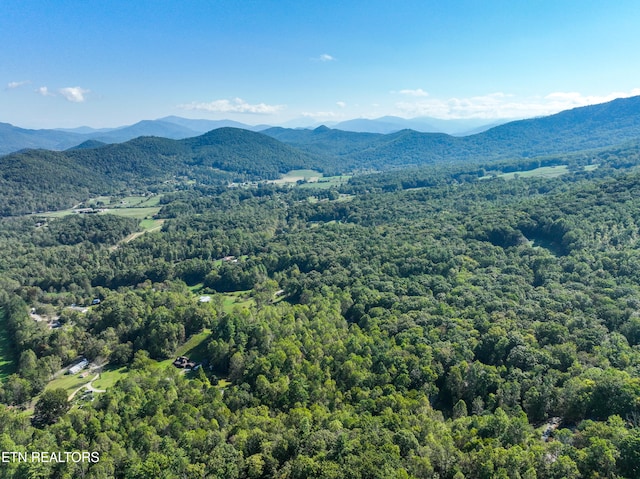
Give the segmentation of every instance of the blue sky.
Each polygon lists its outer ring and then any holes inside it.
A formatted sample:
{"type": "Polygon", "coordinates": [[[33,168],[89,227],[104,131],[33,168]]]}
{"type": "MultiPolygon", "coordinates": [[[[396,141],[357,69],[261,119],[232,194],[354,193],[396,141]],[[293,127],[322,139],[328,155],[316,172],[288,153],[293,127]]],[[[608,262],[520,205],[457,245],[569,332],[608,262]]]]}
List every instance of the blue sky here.
{"type": "Polygon", "coordinates": [[[548,114],[569,108],[640,94],[640,62],[636,61],[640,44],[640,4],[636,1],[544,0],[326,1],[108,0],[0,0],[0,121],[30,128],[90,126],[111,127],[172,115],[194,118],[231,119],[250,124],[297,124],[385,116],[455,118],[519,118],[548,114]]]}

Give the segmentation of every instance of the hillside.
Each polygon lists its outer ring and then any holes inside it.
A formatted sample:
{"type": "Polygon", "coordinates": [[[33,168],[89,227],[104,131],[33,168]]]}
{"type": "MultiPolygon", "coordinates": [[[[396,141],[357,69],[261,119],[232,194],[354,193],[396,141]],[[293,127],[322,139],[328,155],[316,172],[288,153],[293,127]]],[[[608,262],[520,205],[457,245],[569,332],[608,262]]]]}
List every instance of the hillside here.
{"type": "MultiPolygon", "coordinates": [[[[559,155],[598,148],[611,147],[640,138],[640,96],[582,108],[578,108],[547,117],[509,123],[472,136],[458,137],[436,133],[421,133],[411,130],[402,130],[391,134],[357,133],[321,127],[311,130],[271,128],[259,133],[237,128],[219,128],[199,136],[177,140],[157,137],[143,136],[125,143],[101,146],[94,141],[64,152],[32,150],[0,158],[3,205],[3,215],[57,208],[83,199],[89,193],[104,194],[115,189],[145,189],[152,185],[178,178],[195,180],[202,183],[273,179],[290,170],[312,168],[328,174],[347,174],[357,172],[377,171],[432,164],[448,164],[461,161],[479,164],[500,160],[530,159],[544,155],[559,155]]],[[[132,131],[149,132],[164,122],[140,122],[132,131]]],[[[167,135],[190,131],[187,127],[165,122],[167,135]]]]}
{"type": "Polygon", "coordinates": [[[7,123],[0,123],[0,155],[9,153],[28,148],[43,148],[55,150],[64,149],[83,142],[86,137],[78,133],[53,130],[37,130],[20,128],[7,123]]]}
{"type": "Polygon", "coordinates": [[[249,125],[228,121],[190,120],[177,117],[168,117],[157,120],[144,120],[132,125],[106,129],[94,129],[86,127],[82,127],[71,129],[45,129],[33,130],[20,128],[6,123],[0,123],[0,155],[14,152],[25,149],[36,149],[65,150],[90,140],[95,140],[104,143],[121,143],[142,136],[153,136],[174,139],[182,139],[197,136],[216,128],[229,127],[252,129],[249,125]]]}
{"type": "Polygon", "coordinates": [[[141,137],[124,143],[101,146],[91,143],[85,147],[59,152],[43,150],[30,150],[0,157],[0,202],[3,206],[0,212],[2,216],[65,208],[92,195],[108,194],[116,190],[142,190],[177,177],[197,178],[200,183],[222,182],[274,178],[293,169],[310,167],[315,163],[309,156],[262,134],[234,128],[222,128],[194,138],[179,140],[151,137],[141,137]]]}
{"type": "Polygon", "coordinates": [[[478,134],[464,137],[455,137],[443,134],[421,133],[410,130],[403,130],[386,135],[380,134],[347,132],[321,127],[311,130],[298,130],[277,128],[267,129],[264,133],[309,153],[330,155],[340,157],[340,165],[355,168],[378,169],[463,160],[482,161],[515,158],[525,158],[605,147],[640,138],[640,97],[618,99],[608,103],[573,109],[545,117],[507,123],[478,134]]]}

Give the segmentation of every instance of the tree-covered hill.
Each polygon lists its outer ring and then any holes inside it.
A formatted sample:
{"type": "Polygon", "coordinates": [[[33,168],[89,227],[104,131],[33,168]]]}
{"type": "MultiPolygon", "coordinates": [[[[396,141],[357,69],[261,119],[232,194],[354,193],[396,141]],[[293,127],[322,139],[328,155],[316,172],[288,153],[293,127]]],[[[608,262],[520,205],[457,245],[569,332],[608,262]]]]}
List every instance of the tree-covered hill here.
{"type": "MultiPolygon", "coordinates": [[[[108,194],[116,190],[144,189],[178,178],[204,183],[274,179],[290,170],[311,168],[330,174],[379,171],[431,164],[472,163],[486,168],[491,162],[518,159],[530,160],[545,155],[561,155],[597,148],[617,147],[622,144],[640,138],[640,96],[567,111],[547,117],[508,123],[479,134],[465,137],[402,130],[391,134],[355,133],[320,127],[313,130],[268,129],[263,133],[228,127],[217,129],[196,137],[179,140],[145,136],[119,144],[101,145],[93,143],[62,152],[31,150],[0,157],[2,216],[67,207],[86,198],[88,194],[108,194]]],[[[143,122],[135,126],[145,131],[150,126],[143,122]]],[[[185,128],[170,123],[170,128],[185,128]]]]}
{"type": "Polygon", "coordinates": [[[236,128],[226,127],[213,130],[198,137],[183,140],[179,143],[189,149],[191,157],[190,163],[198,165],[246,175],[263,179],[275,179],[280,174],[296,169],[318,167],[317,163],[308,155],[300,151],[263,134],[236,128]]]}
{"type": "Polygon", "coordinates": [[[310,153],[330,155],[341,159],[333,165],[337,168],[368,169],[384,169],[441,162],[494,160],[531,157],[572,152],[615,145],[640,138],[640,97],[633,97],[602,104],[578,108],[545,117],[507,123],[478,134],[464,137],[455,137],[443,134],[421,133],[410,130],[402,130],[388,135],[346,132],[320,127],[314,130],[297,130],[277,128],[265,130],[264,133],[310,153]]]}
{"type": "Polygon", "coordinates": [[[640,96],[629,98],[617,99],[607,103],[577,108],[546,117],[511,122],[491,129],[483,133],[463,138],[463,141],[478,151],[492,152],[496,142],[502,144],[504,153],[522,157],[526,157],[604,147],[619,144],[626,141],[640,138],[640,96]]]}
{"type": "Polygon", "coordinates": [[[201,183],[255,179],[273,179],[292,169],[308,168],[317,164],[308,155],[264,135],[235,128],[221,128],[195,138],[176,140],[154,137],[141,137],[125,143],[74,149],[61,152],[42,150],[30,150],[0,157],[0,196],[2,207],[0,215],[5,216],[65,208],[90,196],[124,190],[143,190],[178,177],[194,179],[201,183]]]}

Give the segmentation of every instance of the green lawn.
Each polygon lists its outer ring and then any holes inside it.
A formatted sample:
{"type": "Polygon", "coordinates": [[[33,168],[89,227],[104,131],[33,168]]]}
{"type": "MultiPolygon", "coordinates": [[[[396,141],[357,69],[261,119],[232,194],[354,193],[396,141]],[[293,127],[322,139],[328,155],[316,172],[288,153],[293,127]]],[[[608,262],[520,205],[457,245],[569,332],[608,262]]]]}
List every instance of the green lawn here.
{"type": "MultiPolygon", "coordinates": [[[[159,203],[162,195],[156,195],[152,196],[129,196],[112,202],[110,196],[101,196],[89,199],[82,203],[82,207],[105,208],[109,209],[109,213],[121,216],[143,219],[147,217],[151,218],[160,210],[159,203]]],[[[52,218],[60,218],[74,213],[74,208],[43,213],[35,215],[52,218]]]]}
{"type": "Polygon", "coordinates": [[[100,372],[100,378],[93,382],[93,387],[104,390],[112,386],[120,379],[126,376],[128,368],[124,366],[119,367],[107,366],[100,372]]]}
{"type": "Polygon", "coordinates": [[[144,207],[157,206],[162,195],[145,196],[137,195],[133,195],[121,198],[108,196],[100,196],[88,199],[84,202],[85,206],[99,208],[103,207],[110,208],[123,208],[144,207]]]}
{"type": "Polygon", "coordinates": [[[223,308],[224,312],[229,313],[233,311],[234,307],[238,306],[243,307],[249,307],[254,300],[247,296],[250,290],[247,291],[241,291],[230,293],[224,293],[224,297],[223,308]]]}
{"type": "Polygon", "coordinates": [[[327,189],[346,183],[351,177],[346,175],[325,177],[323,174],[317,171],[308,169],[304,169],[300,170],[293,170],[283,175],[280,179],[272,181],[272,183],[281,184],[294,184],[300,181],[306,181],[298,186],[306,188],[327,189]]]}
{"type": "Polygon", "coordinates": [[[182,345],[176,350],[173,357],[166,360],[160,361],[156,364],[161,368],[171,366],[175,358],[179,356],[186,356],[195,361],[196,362],[202,362],[206,357],[206,340],[211,334],[211,329],[204,329],[203,331],[192,336],[182,345]]]}
{"type": "Polygon", "coordinates": [[[155,231],[160,230],[164,222],[164,219],[160,219],[156,220],[152,219],[143,219],[140,223],[140,227],[143,231],[147,232],[151,232],[155,231]]]}
{"type": "Polygon", "coordinates": [[[191,286],[188,286],[188,288],[191,292],[195,294],[199,294],[200,292],[204,287],[204,283],[201,282],[191,286]]]}
{"type": "Polygon", "coordinates": [[[90,382],[96,373],[85,370],[73,375],[69,375],[65,374],[49,382],[45,387],[45,389],[55,389],[60,388],[65,389],[69,395],[76,389],[90,382]],[[84,377],[80,376],[84,375],[84,377]]]}
{"type": "Polygon", "coordinates": [[[13,354],[13,349],[6,326],[5,321],[4,313],[0,308],[0,381],[7,377],[15,371],[15,366],[13,354]]]}
{"type": "Polygon", "coordinates": [[[34,216],[39,216],[49,218],[61,218],[75,213],[73,209],[65,209],[67,210],[62,210],[50,212],[40,213],[34,216]]]}
{"type": "Polygon", "coordinates": [[[323,176],[323,174],[317,171],[309,169],[302,169],[298,170],[292,170],[282,176],[283,179],[287,179],[311,177],[316,177],[318,178],[323,176]]]}

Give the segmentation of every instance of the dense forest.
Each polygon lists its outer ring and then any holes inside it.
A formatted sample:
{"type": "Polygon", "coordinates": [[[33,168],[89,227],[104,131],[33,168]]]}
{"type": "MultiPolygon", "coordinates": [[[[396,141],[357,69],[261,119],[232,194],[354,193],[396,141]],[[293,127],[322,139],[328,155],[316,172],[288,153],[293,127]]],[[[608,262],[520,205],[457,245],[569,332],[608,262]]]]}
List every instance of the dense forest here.
{"type": "MultiPolygon", "coordinates": [[[[232,189],[216,181],[163,183],[155,219],[160,227],[140,235],[141,219],[105,214],[74,214],[58,217],[12,215],[0,221],[0,308],[3,320],[0,440],[4,451],[89,451],[99,453],[99,462],[6,462],[0,470],[0,477],[389,478],[635,478],[640,476],[640,185],[637,143],[616,147],[522,160],[474,162],[360,175],[343,184],[286,186],[269,183],[232,189]],[[98,367],[96,373],[118,375],[105,391],[69,398],[59,374],[82,357],[98,367]],[[170,365],[185,347],[202,367],[186,372],[170,365]],[[57,316],[57,325],[33,319],[57,316]]],[[[133,162],[123,165],[122,177],[139,178],[163,169],[164,163],[142,170],[133,162]]],[[[210,158],[217,146],[209,140],[188,144],[210,158]]],[[[79,173],[77,196],[96,193],[79,173]]],[[[92,165],[105,176],[115,159],[92,165]]],[[[289,168],[291,164],[277,162],[260,174],[289,168]]],[[[90,148],[77,150],[73,155],[92,155],[90,148]]],[[[107,187],[123,191],[116,180],[107,187]]]]}

